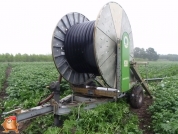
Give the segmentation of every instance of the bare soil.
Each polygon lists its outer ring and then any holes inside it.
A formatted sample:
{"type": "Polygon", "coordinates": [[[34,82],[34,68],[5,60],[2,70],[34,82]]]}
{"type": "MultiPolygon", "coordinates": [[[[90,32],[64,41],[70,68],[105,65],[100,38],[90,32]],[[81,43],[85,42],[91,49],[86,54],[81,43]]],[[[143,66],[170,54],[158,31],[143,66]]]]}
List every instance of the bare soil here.
{"type": "Polygon", "coordinates": [[[131,108],[129,109],[136,114],[137,114],[137,115],[139,119],[139,127],[142,131],[143,129],[143,134],[154,134],[153,129],[151,127],[151,115],[148,110],[149,106],[153,103],[153,99],[148,96],[146,96],[145,95],[144,100],[143,106],[139,109],[135,109],[131,108]]]}
{"type": "Polygon", "coordinates": [[[19,132],[23,132],[31,123],[31,120],[26,120],[28,121],[20,122],[19,124],[19,128],[18,126],[19,132]]]}

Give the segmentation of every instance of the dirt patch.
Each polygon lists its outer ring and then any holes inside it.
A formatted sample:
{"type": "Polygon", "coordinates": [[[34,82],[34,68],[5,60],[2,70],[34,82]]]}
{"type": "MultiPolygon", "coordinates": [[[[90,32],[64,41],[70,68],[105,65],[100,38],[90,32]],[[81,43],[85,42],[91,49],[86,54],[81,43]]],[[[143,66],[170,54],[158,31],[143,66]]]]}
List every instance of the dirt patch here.
{"type": "Polygon", "coordinates": [[[23,132],[31,123],[31,120],[26,120],[28,121],[20,122],[19,124],[19,128],[18,126],[19,132],[23,132]]]}
{"type": "Polygon", "coordinates": [[[148,110],[149,106],[152,104],[153,100],[153,98],[152,100],[149,96],[145,96],[144,98],[144,102],[143,106],[139,109],[136,109],[130,108],[132,112],[136,113],[138,117],[140,122],[139,125],[139,127],[142,131],[143,129],[143,134],[154,134],[153,129],[151,127],[151,115],[148,110]]]}
{"type": "MultiPolygon", "coordinates": [[[[5,98],[6,96],[7,98],[6,89],[8,86],[8,81],[7,80],[11,72],[11,68],[12,69],[10,65],[9,65],[6,70],[5,81],[4,81],[2,89],[0,91],[0,102],[2,105],[2,102],[5,98]]],[[[0,123],[0,134],[1,134],[4,129],[3,128],[0,123]]],[[[0,116],[0,121],[3,121],[4,120],[3,117],[0,116]]],[[[2,111],[5,109],[1,108],[2,111]]]]}

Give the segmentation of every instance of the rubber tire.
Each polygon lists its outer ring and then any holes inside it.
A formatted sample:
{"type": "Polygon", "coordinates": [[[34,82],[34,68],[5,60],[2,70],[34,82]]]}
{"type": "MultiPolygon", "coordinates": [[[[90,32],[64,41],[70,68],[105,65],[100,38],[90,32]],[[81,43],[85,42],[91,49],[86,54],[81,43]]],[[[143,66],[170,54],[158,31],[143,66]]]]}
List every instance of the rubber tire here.
{"type": "Polygon", "coordinates": [[[130,96],[129,98],[131,107],[138,109],[142,107],[144,100],[144,95],[143,90],[141,86],[136,86],[138,87],[134,87],[131,91],[130,96]]]}

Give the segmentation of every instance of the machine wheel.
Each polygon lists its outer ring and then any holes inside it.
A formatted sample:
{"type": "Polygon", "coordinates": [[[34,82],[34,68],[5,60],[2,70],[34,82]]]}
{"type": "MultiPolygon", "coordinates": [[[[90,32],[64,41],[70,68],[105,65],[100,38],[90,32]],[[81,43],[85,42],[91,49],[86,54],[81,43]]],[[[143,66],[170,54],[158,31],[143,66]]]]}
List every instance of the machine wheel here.
{"type": "Polygon", "coordinates": [[[141,86],[136,86],[138,87],[134,87],[131,91],[130,96],[130,104],[133,108],[137,108],[138,109],[139,107],[140,109],[143,104],[144,99],[144,95],[143,90],[141,86]]]}

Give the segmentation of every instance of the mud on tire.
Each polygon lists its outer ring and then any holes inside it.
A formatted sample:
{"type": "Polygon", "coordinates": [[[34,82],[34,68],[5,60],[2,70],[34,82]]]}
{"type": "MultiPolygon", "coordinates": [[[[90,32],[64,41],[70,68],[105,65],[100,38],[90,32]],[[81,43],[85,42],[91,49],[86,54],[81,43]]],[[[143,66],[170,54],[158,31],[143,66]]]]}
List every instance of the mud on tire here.
{"type": "Polygon", "coordinates": [[[131,91],[129,98],[130,104],[132,107],[137,109],[142,107],[144,99],[144,95],[143,90],[141,86],[136,86],[138,87],[133,87],[133,89],[131,91]]]}

